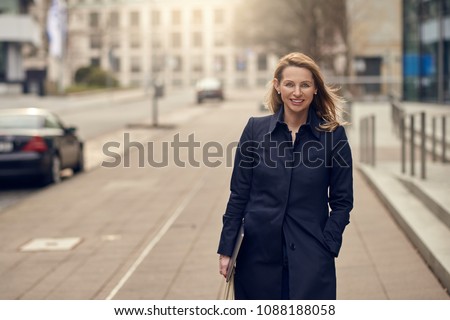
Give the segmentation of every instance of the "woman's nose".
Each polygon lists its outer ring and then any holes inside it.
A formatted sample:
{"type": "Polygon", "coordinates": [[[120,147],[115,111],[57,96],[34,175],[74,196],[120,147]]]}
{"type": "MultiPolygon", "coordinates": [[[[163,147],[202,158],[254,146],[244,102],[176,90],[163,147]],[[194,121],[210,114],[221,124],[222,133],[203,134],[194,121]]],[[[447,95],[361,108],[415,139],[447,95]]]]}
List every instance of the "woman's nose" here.
{"type": "Polygon", "coordinates": [[[295,86],[294,91],[294,95],[298,96],[301,95],[302,91],[301,93],[301,88],[299,86],[295,86]]]}

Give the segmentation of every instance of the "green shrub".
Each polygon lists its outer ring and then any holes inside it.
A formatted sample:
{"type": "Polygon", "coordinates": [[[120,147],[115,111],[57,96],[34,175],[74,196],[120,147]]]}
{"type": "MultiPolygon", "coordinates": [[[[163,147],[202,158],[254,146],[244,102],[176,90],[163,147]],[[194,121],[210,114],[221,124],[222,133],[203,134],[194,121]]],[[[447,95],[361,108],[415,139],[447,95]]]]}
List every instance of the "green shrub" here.
{"type": "Polygon", "coordinates": [[[87,67],[82,67],[77,70],[75,74],[75,83],[78,85],[85,85],[89,87],[103,88],[106,87],[118,87],[118,82],[112,74],[98,67],[92,66],[87,67]]]}
{"type": "Polygon", "coordinates": [[[75,83],[79,84],[82,83],[86,83],[87,81],[87,79],[91,71],[92,67],[80,67],[75,73],[75,83]]]}

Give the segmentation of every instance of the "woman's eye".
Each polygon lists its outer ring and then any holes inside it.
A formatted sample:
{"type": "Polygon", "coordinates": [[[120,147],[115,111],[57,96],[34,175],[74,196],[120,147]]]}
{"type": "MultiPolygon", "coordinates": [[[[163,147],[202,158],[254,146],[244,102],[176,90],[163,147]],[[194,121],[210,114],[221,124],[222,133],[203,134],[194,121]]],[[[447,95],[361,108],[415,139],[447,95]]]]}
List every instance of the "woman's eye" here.
{"type": "Polygon", "coordinates": [[[306,89],[310,87],[310,85],[305,83],[306,84],[302,84],[301,87],[302,88],[306,89]]]}

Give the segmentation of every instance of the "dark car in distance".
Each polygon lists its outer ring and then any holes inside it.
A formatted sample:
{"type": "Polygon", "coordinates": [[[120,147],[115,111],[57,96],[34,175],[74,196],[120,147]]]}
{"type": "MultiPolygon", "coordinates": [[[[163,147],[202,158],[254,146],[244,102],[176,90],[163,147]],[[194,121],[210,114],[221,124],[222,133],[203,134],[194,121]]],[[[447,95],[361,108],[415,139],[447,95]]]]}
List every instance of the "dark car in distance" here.
{"type": "Polygon", "coordinates": [[[0,109],[0,179],[17,177],[38,178],[43,184],[60,183],[62,169],[70,168],[75,173],[83,171],[84,165],[83,143],[76,134],[76,127],[65,127],[58,116],[44,109],[32,108],[17,108],[13,109],[0,109]]]}
{"type": "Polygon", "coordinates": [[[224,92],[222,84],[220,80],[215,78],[203,78],[196,83],[196,93],[197,101],[199,104],[203,102],[204,99],[215,98],[220,100],[224,100],[224,92]]]}

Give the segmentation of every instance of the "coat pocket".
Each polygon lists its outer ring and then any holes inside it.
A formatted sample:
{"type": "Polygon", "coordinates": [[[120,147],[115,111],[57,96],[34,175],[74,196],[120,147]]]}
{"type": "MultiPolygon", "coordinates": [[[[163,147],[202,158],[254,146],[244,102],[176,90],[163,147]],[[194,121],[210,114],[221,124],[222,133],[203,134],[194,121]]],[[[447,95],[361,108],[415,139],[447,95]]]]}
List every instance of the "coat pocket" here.
{"type": "Polygon", "coordinates": [[[324,250],[328,253],[327,254],[334,259],[335,257],[334,253],[332,252],[325,239],[325,237],[323,233],[320,233],[320,241],[324,250]]]}

